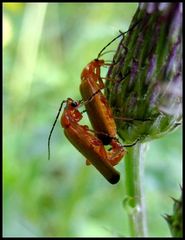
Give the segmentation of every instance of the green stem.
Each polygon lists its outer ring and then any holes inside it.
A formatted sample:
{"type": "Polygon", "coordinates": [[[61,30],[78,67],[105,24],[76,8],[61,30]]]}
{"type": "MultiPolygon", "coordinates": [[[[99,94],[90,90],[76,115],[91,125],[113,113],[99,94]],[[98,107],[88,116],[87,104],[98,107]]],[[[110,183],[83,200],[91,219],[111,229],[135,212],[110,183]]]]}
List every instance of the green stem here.
{"type": "Polygon", "coordinates": [[[129,149],[127,154],[125,158],[125,178],[127,197],[124,202],[125,202],[125,206],[129,207],[128,208],[130,231],[131,236],[143,237],[147,235],[146,216],[145,212],[144,195],[142,183],[144,182],[142,178],[143,178],[143,171],[144,167],[143,162],[143,157],[145,145],[143,144],[137,144],[133,147],[129,149]]]}

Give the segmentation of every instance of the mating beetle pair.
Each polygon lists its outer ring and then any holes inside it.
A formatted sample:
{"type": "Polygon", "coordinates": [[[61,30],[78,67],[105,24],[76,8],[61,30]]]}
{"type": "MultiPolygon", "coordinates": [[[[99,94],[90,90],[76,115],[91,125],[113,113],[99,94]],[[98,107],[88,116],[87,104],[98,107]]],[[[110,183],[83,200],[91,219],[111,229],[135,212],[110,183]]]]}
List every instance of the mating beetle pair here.
{"type": "MultiPolygon", "coordinates": [[[[48,139],[48,156],[50,159],[50,141],[51,135],[64,103],[66,104],[60,121],[62,126],[64,129],[64,134],[68,139],[81,153],[86,159],[86,165],[92,164],[112,185],[118,182],[120,178],[119,172],[113,168],[122,159],[126,152],[123,145],[122,146],[116,137],[117,133],[115,121],[110,107],[105,96],[102,92],[104,85],[101,75],[101,67],[107,65],[104,61],[99,59],[104,49],[119,37],[132,30],[137,24],[134,24],[134,26],[124,33],[122,33],[105,46],[98,55],[98,58],[90,62],[83,70],[81,76],[80,93],[81,91],[82,101],[75,101],[70,98],[62,102],[48,139]],[[84,115],[78,110],[81,105],[85,105],[86,110],[92,126],[94,130],[90,130],[88,126],[78,124],[84,115]],[[112,147],[108,150],[106,150],[105,145],[109,145],[112,147]]],[[[124,146],[132,146],[132,144],[124,146]]]]}

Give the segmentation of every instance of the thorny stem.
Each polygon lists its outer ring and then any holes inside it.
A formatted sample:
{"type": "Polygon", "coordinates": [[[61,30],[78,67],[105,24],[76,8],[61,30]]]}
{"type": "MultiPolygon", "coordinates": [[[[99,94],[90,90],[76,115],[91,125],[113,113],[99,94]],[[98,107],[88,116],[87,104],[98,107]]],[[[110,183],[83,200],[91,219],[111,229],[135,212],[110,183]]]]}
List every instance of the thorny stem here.
{"type": "Polygon", "coordinates": [[[146,220],[145,205],[144,201],[143,182],[143,171],[144,173],[143,155],[145,151],[145,144],[137,144],[131,148],[129,148],[128,153],[125,158],[125,179],[127,196],[125,200],[124,201],[124,206],[126,207],[128,211],[130,230],[130,235],[133,236],[142,237],[146,237],[147,235],[147,227],[146,220]]]}

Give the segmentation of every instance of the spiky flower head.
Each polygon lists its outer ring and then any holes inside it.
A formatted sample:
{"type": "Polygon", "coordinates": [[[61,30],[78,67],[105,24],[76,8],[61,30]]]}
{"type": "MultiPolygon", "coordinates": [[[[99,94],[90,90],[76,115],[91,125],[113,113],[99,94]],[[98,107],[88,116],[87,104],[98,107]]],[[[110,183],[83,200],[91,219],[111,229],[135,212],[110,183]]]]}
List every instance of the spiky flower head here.
{"type": "Polygon", "coordinates": [[[113,110],[118,129],[118,133],[123,140],[127,142],[132,142],[138,138],[144,141],[159,137],[171,131],[177,127],[181,121],[182,115],[182,23],[182,3],[175,2],[173,3],[140,3],[131,24],[131,26],[138,22],[134,28],[122,38],[107,76],[108,79],[113,79],[113,81],[107,80],[105,93],[113,110]]]}
{"type": "Polygon", "coordinates": [[[164,217],[167,222],[170,229],[171,233],[173,237],[182,237],[182,228],[183,230],[182,221],[182,196],[181,199],[177,200],[177,199],[172,198],[174,202],[173,209],[173,214],[171,215],[166,214],[164,217]]]}

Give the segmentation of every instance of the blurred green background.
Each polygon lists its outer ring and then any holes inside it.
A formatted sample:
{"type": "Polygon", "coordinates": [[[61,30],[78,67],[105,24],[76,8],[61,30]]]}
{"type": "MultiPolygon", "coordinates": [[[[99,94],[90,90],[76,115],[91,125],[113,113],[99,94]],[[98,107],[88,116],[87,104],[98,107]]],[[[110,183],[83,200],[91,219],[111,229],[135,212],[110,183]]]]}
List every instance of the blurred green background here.
{"type": "MultiPolygon", "coordinates": [[[[51,160],[47,161],[47,138],[61,101],[69,97],[80,100],[79,87],[81,71],[86,64],[96,57],[99,51],[113,38],[117,35],[119,30],[126,31],[137,7],[137,3],[7,3],[3,3],[3,10],[3,146],[3,228],[4,236],[100,236],[129,236],[129,229],[126,209],[122,207],[122,202],[125,197],[124,176],[124,159],[116,168],[122,172],[120,182],[114,186],[110,185],[93,167],[86,167],[84,158],[68,141],[64,136],[62,128],[58,122],[53,134],[51,144],[51,160]]],[[[169,196],[180,197],[180,187],[182,176],[181,168],[182,154],[182,138],[181,127],[173,133],[150,143],[146,154],[144,184],[146,201],[149,236],[171,236],[168,227],[161,215],[165,213],[172,213],[172,201],[169,196]]],[[[116,49],[117,41],[109,49],[116,49]]],[[[110,60],[111,56],[107,54],[104,58],[110,60]]]]}

